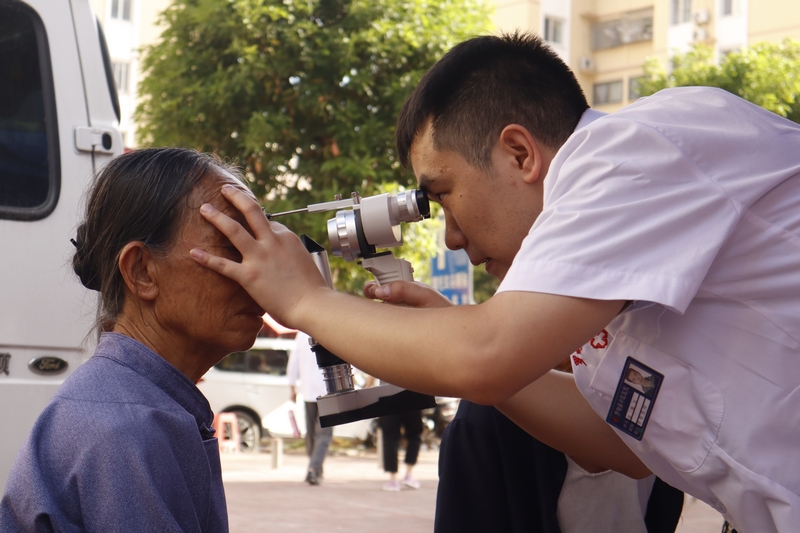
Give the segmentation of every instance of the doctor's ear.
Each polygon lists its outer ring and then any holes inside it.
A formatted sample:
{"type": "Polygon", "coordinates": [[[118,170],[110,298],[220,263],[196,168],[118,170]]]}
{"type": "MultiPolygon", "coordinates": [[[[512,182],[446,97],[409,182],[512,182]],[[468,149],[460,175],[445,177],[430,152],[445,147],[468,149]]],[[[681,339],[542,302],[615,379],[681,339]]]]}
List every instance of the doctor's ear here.
{"type": "Polygon", "coordinates": [[[143,300],[151,301],[158,295],[158,287],[155,277],[155,262],[151,251],[141,241],[134,241],[125,245],[119,256],[118,265],[127,289],[134,295],[143,300]]]}
{"type": "Polygon", "coordinates": [[[527,183],[532,183],[539,179],[542,169],[546,167],[543,157],[545,155],[544,146],[523,126],[516,124],[510,124],[503,129],[499,138],[499,147],[504,154],[514,158],[516,169],[523,172],[523,180],[527,183]]]}

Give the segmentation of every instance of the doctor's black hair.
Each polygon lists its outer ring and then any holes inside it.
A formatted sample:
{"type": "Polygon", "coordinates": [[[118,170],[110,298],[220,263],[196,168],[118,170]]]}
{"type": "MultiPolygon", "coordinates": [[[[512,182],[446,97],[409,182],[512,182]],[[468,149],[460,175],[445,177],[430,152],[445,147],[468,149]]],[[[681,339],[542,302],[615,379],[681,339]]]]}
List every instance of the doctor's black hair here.
{"type": "Polygon", "coordinates": [[[434,149],[453,150],[474,167],[485,170],[490,167],[492,150],[502,130],[509,124],[518,124],[524,127],[538,140],[548,147],[558,149],[573,132],[584,111],[589,107],[582,90],[571,70],[540,37],[532,34],[518,32],[499,36],[481,36],[459,43],[429,69],[407,99],[399,115],[396,127],[396,144],[400,161],[404,167],[408,166],[412,144],[427,120],[432,119],[434,149]]]}
{"type": "Polygon", "coordinates": [[[139,241],[156,253],[166,254],[174,242],[174,238],[185,219],[190,194],[206,175],[215,170],[224,171],[242,179],[238,169],[219,160],[216,156],[182,148],[149,148],[132,151],[116,157],[103,168],[89,190],[84,221],[78,226],[73,259],[73,269],[85,287],[100,292],[101,299],[97,325],[100,332],[112,329],[125,300],[125,284],[118,266],[120,253],[128,243],[139,241]]]}

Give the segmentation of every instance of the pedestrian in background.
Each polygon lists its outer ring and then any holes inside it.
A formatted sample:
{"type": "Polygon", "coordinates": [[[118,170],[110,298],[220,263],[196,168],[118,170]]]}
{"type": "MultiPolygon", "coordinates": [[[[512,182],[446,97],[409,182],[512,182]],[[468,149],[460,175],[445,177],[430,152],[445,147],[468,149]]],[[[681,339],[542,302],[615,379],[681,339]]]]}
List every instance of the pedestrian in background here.
{"type": "Polygon", "coordinates": [[[384,471],[390,474],[390,480],[383,486],[383,490],[390,491],[400,491],[403,486],[413,489],[420,489],[420,483],[412,477],[412,471],[417,461],[421,445],[421,435],[423,430],[422,415],[421,411],[417,410],[404,413],[380,417],[378,422],[382,432],[383,456],[383,463],[384,471]],[[401,427],[406,440],[405,462],[405,477],[401,480],[397,480],[399,446],[401,438],[401,427]]]}
{"type": "Polygon", "coordinates": [[[297,395],[296,385],[299,380],[301,387],[301,394],[304,400],[306,425],[305,444],[306,450],[309,457],[309,465],[305,481],[311,485],[318,485],[323,476],[323,463],[328,451],[332,439],[333,427],[322,428],[319,421],[317,398],[326,394],[326,390],[320,369],[317,365],[315,356],[309,344],[310,337],[306,333],[298,332],[295,347],[290,355],[287,367],[291,401],[296,403],[297,395]]]}

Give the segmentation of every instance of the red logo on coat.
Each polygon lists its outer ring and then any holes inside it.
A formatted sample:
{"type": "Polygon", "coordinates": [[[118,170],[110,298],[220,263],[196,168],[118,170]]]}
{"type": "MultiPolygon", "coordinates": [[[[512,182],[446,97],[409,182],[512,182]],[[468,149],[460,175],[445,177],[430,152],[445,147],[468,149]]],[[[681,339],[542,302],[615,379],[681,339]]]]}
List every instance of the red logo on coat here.
{"type": "Polygon", "coordinates": [[[602,349],[608,347],[608,333],[604,328],[601,332],[596,335],[590,342],[591,346],[596,349],[602,349]]]}

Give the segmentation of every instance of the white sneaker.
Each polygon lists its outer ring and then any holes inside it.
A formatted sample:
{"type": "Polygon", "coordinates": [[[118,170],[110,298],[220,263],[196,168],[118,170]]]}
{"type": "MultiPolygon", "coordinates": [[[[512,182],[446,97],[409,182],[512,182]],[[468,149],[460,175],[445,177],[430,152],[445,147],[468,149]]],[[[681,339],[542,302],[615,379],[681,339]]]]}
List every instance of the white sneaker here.
{"type": "Polygon", "coordinates": [[[402,485],[403,485],[412,489],[419,489],[421,486],[420,482],[416,480],[409,476],[406,476],[402,481],[402,485]]]}
{"type": "Polygon", "coordinates": [[[383,485],[383,490],[385,491],[389,491],[396,492],[401,491],[401,487],[400,483],[396,480],[392,480],[383,485]]]}

